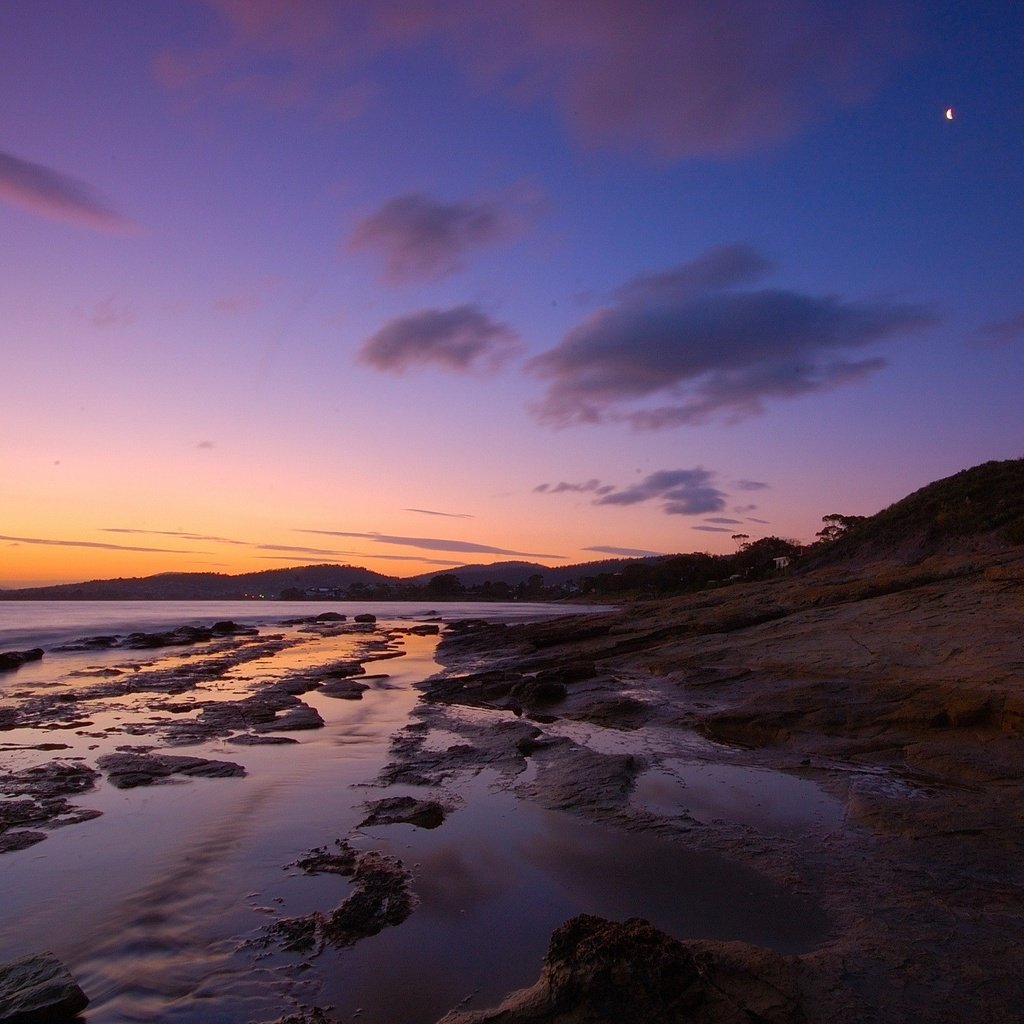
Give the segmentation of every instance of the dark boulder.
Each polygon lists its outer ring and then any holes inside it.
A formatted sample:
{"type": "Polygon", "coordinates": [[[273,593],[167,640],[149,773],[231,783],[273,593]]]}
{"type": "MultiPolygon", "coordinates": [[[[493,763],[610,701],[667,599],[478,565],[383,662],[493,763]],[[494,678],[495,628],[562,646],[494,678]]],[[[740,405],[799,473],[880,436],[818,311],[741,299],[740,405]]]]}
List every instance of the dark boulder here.
{"type": "Polygon", "coordinates": [[[70,1020],[88,1005],[89,1000],[61,961],[50,952],[29,955],[0,965],[0,1024],[57,1024],[70,1020]]]}
{"type": "Polygon", "coordinates": [[[362,613],[354,616],[353,621],[357,623],[376,623],[377,619],[375,615],[368,613],[362,613]]]}
{"type": "Polygon", "coordinates": [[[44,654],[43,648],[36,648],[24,651],[13,651],[0,653],[0,671],[7,671],[16,669],[25,663],[41,659],[44,654]]]}
{"type": "Polygon", "coordinates": [[[805,1024],[794,962],[771,951],[739,942],[677,941],[638,917],[620,924],[587,914],[571,919],[554,932],[539,980],[533,987],[513,994],[497,1009],[446,1015],[441,1024],[639,1024],[805,1024]]]}
{"type": "Polygon", "coordinates": [[[106,773],[111,784],[118,788],[131,788],[173,781],[170,777],[174,775],[213,778],[245,776],[246,772],[243,766],[232,762],[211,760],[195,757],[122,752],[105,755],[96,760],[98,765],[106,773]]]}

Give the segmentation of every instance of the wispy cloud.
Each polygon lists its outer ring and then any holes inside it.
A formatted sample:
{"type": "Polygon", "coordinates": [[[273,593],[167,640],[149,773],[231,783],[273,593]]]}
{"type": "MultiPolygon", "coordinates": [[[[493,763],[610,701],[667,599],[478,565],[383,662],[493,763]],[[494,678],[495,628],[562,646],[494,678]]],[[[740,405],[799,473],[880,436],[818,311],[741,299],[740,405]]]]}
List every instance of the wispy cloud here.
{"type": "Polygon", "coordinates": [[[439,511],[414,508],[407,508],[402,510],[425,515],[437,517],[467,519],[476,517],[472,514],[443,512],[439,511]]]}
{"type": "Polygon", "coordinates": [[[771,486],[764,482],[743,479],[736,482],[734,486],[739,490],[748,491],[754,491],[767,489],[771,486]]]}
{"type": "Polygon", "coordinates": [[[784,0],[762,5],[729,0],[608,0],[586,4],[553,3],[548,0],[483,4],[449,0],[410,4],[407,0],[377,0],[372,4],[334,4],[316,0],[206,0],[216,17],[196,49],[160,53],[154,68],[162,85],[179,92],[203,91],[229,103],[249,102],[277,112],[304,110],[319,118],[358,115],[373,98],[374,61],[428,45],[464,73],[464,81],[475,91],[546,104],[584,146],[635,151],[665,161],[701,156],[727,156],[784,140],[838,108],[862,102],[876,92],[909,44],[906,0],[866,0],[857,6],[813,5],[801,0],[784,0]]]}
{"type": "Polygon", "coordinates": [[[97,303],[91,313],[90,318],[94,326],[102,328],[123,327],[130,326],[138,321],[138,315],[128,304],[118,300],[117,296],[111,295],[97,303]]]}
{"type": "Polygon", "coordinates": [[[692,527],[693,530],[705,532],[715,532],[731,534],[732,530],[724,527],[720,527],[705,525],[697,525],[692,527]]]}
{"type": "Polygon", "coordinates": [[[493,554],[522,557],[557,559],[564,559],[563,555],[518,551],[472,542],[449,539],[397,536],[370,532],[356,532],[309,529],[300,529],[295,532],[364,539],[383,544],[409,546],[423,549],[456,552],[493,554]]]}
{"type": "Polygon", "coordinates": [[[383,372],[401,373],[415,366],[434,365],[444,369],[465,372],[477,369],[494,369],[518,350],[517,337],[510,329],[495,321],[475,306],[464,305],[444,310],[424,310],[390,320],[361,346],[357,356],[363,363],[383,372]]]}
{"type": "Polygon", "coordinates": [[[713,485],[714,473],[701,468],[677,470],[662,470],[651,474],[638,484],[605,495],[594,500],[594,505],[608,505],[627,506],[652,501],[663,501],[662,509],[666,514],[679,515],[700,515],[721,510],[725,505],[725,494],[713,485]]]}
{"type": "Polygon", "coordinates": [[[981,344],[988,347],[999,347],[1012,344],[1024,340],[1024,311],[1014,316],[988,323],[981,328],[977,335],[977,341],[981,344]]]}
{"type": "Polygon", "coordinates": [[[706,524],[734,525],[738,525],[742,522],[741,520],[727,517],[711,517],[704,520],[706,524]]]}
{"type": "Polygon", "coordinates": [[[392,285],[421,280],[437,280],[460,270],[468,251],[513,237],[523,225],[523,215],[514,215],[508,208],[510,198],[446,201],[418,193],[409,193],[391,198],[378,211],[356,224],[345,245],[349,252],[374,252],[384,259],[384,280],[392,285]]]}
{"type": "Polygon", "coordinates": [[[105,231],[121,231],[133,228],[132,223],[104,204],[90,186],[78,180],[42,165],[23,160],[0,150],[0,199],[23,209],[55,219],[105,231]]]}
{"type": "Polygon", "coordinates": [[[253,283],[240,286],[216,299],[213,304],[214,309],[218,312],[230,315],[240,315],[255,311],[261,308],[267,295],[280,285],[280,279],[276,277],[267,277],[253,283]]]}
{"type": "Polygon", "coordinates": [[[212,552],[123,545],[91,541],[24,537],[0,535],[0,541],[16,544],[24,544],[48,546],[88,548],[104,550],[125,551],[151,553],[163,553],[180,555],[208,554],[212,552]]]}
{"type": "Polygon", "coordinates": [[[653,557],[662,556],[662,552],[605,545],[596,545],[583,548],[586,551],[624,557],[653,557]]]}
{"type": "Polygon", "coordinates": [[[762,412],[766,401],[830,389],[873,373],[886,364],[880,356],[851,360],[849,351],[933,324],[937,319],[928,307],[886,301],[852,302],[833,296],[813,296],[785,290],[742,290],[738,287],[767,270],[768,263],[747,247],[731,246],[712,251],[692,262],[665,272],[638,277],[619,290],[615,302],[591,315],[567,333],[559,345],[529,362],[529,369],[548,384],[546,395],[533,408],[540,421],[556,426],[619,420],[650,429],[698,424],[721,414],[731,420],[762,412]]]}
{"type": "Polygon", "coordinates": [[[593,493],[599,495],[608,494],[616,489],[614,485],[603,484],[597,479],[591,479],[584,482],[578,483],[560,482],[556,484],[541,483],[532,489],[536,493],[558,494],[567,492],[586,493],[593,493]]]}

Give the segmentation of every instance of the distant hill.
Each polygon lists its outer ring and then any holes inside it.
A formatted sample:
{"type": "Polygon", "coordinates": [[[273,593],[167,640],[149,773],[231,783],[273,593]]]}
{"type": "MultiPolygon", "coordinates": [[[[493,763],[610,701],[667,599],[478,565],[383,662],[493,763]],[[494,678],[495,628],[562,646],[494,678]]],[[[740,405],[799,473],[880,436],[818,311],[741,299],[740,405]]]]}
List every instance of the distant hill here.
{"type": "Polygon", "coordinates": [[[809,567],[852,560],[890,559],[911,561],[948,550],[981,549],[1024,543],[1024,459],[986,462],[927,485],[875,514],[852,523],[838,538],[814,551],[807,563],[809,567]]]}
{"type": "Polygon", "coordinates": [[[123,578],[14,590],[0,591],[0,599],[61,600],[239,600],[260,596],[275,600],[285,590],[346,590],[355,583],[370,587],[395,584],[397,580],[359,567],[322,564],[302,567],[276,569],[237,575],[210,573],[166,573],[140,578],[123,578]]]}
{"type": "Polygon", "coordinates": [[[657,561],[657,557],[649,558],[614,558],[565,566],[549,567],[537,563],[518,561],[497,562],[486,565],[467,565],[411,577],[401,582],[418,586],[427,585],[436,575],[452,575],[457,577],[464,587],[476,587],[488,582],[505,584],[512,586],[527,582],[531,576],[538,575],[542,577],[544,586],[559,586],[588,577],[620,571],[627,565],[657,561]]]}

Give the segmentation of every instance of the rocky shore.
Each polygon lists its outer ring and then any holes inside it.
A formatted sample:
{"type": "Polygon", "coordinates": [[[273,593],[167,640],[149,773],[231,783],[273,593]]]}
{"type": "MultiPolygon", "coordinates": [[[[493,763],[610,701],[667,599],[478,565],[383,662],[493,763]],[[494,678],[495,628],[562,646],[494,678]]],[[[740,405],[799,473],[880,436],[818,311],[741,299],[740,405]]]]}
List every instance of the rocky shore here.
{"type": "Polygon", "coordinates": [[[654,941],[646,928],[588,925],[589,967],[566,951],[566,935],[556,937],[537,986],[494,1011],[452,1015],[445,1024],[635,1020],[866,1022],[1007,1022],[1018,1020],[1024,1000],[1024,742],[1024,654],[1024,550],[1007,548],[936,554],[908,566],[891,560],[730,587],[609,613],[512,627],[466,622],[448,632],[439,649],[447,674],[425,683],[417,720],[399,735],[381,781],[455,788],[460,775],[486,766],[503,774],[518,796],[621,829],[667,835],[688,849],[714,851],[751,867],[819,903],[829,921],[825,938],[783,965],[755,946],[729,950],[729,963],[759,992],[785,975],[787,998],[769,1014],[721,995],[716,983],[685,1012],[677,960],[713,954],[671,946],[671,983],[661,1015],[650,1010],[651,987],[669,983],[637,974],[627,948],[654,941]],[[727,767],[748,789],[738,812],[699,813],[683,762],[727,767]],[[782,779],[821,793],[840,810],[835,818],[789,825],[771,813],[782,779]],[[593,966],[611,956],[623,980],[618,1003],[596,998],[592,988],[607,978],[593,966]],[[644,799],[656,778],[675,782],[673,798],[644,799]],[[460,737],[442,750],[424,740],[435,729],[460,737]],[[482,709],[503,711],[498,722],[472,714],[482,709]],[[574,963],[572,983],[564,982],[566,956],[574,963]]]}

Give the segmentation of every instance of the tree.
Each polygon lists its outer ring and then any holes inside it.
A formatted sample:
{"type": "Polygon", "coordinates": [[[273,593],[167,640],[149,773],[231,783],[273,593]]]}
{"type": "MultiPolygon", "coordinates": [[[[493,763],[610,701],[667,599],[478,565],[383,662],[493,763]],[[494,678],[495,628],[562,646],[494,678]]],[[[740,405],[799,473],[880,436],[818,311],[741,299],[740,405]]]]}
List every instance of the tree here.
{"type": "Polygon", "coordinates": [[[440,574],[431,578],[426,588],[426,593],[428,597],[435,599],[451,598],[460,595],[464,592],[464,588],[458,577],[453,574],[440,574]]]}
{"type": "Polygon", "coordinates": [[[831,514],[823,517],[823,529],[817,532],[816,536],[824,543],[831,543],[848,532],[852,527],[865,520],[865,516],[850,516],[839,514],[831,514]]]}

